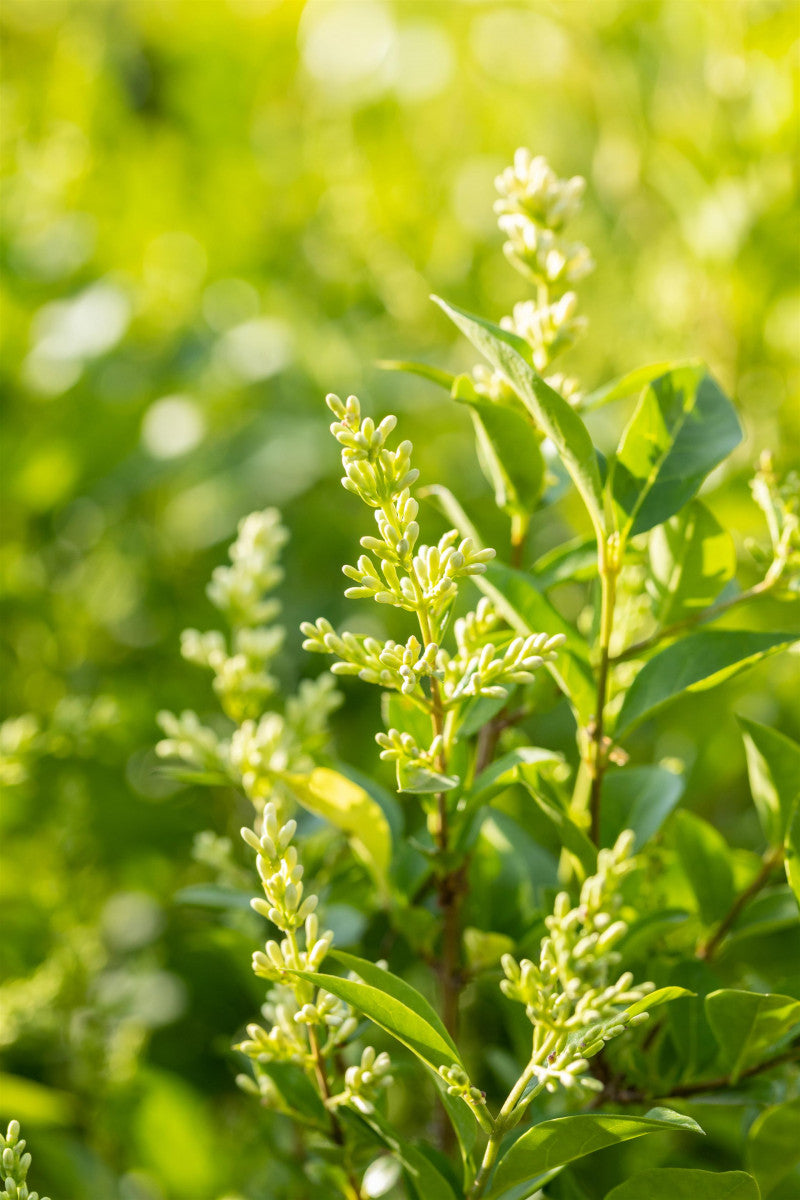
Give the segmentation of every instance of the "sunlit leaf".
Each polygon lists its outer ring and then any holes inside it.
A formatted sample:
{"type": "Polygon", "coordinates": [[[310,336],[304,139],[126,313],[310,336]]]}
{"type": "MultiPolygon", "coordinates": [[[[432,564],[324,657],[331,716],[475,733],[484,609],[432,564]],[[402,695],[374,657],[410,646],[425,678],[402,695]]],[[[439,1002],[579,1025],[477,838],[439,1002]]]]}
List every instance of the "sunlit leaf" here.
{"type": "Polygon", "coordinates": [[[707,507],[699,501],[695,500],[666,522],[652,530],[648,544],[650,571],[648,588],[653,598],[653,614],[660,627],[667,626],[702,612],[716,600],[725,585],[735,574],[737,562],[735,545],[731,536],[719,523],[707,507]]]}
{"type": "Polygon", "coordinates": [[[771,846],[780,846],[784,841],[794,804],[800,795],[800,745],[776,730],[744,717],[739,716],[739,721],[745,746],[751,792],[765,836],[771,846]]]}
{"type": "Polygon", "coordinates": [[[749,1175],[741,1171],[715,1172],[684,1168],[656,1168],[637,1173],[605,1195],[605,1200],[679,1200],[761,1200],[759,1189],[755,1180],[749,1175]]]}
{"type": "Polygon", "coordinates": [[[800,1002],[792,997],[778,994],[766,994],[734,989],[722,989],[707,995],[705,1003],[708,1020],[720,1049],[720,1055],[730,1071],[731,1079],[734,1084],[744,1070],[763,1060],[767,1053],[780,1042],[800,1029],[800,1002]]]}

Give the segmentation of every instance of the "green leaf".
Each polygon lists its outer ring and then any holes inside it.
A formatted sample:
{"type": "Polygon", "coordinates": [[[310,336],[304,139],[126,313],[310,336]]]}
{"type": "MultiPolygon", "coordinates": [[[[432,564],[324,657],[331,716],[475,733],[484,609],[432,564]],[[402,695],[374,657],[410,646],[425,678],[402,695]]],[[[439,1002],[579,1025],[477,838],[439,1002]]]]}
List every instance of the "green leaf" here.
{"type": "Polygon", "coordinates": [[[175,903],[195,906],[226,909],[250,910],[251,893],[213,884],[200,884],[187,886],[175,893],[174,898],[175,903]]]}
{"type": "Polygon", "coordinates": [[[531,569],[534,585],[543,592],[560,583],[577,580],[582,581],[594,578],[597,574],[597,548],[595,539],[591,537],[574,539],[556,547],[536,560],[531,569]]]}
{"type": "Polygon", "coordinates": [[[800,906],[800,799],[795,803],[788,824],[784,849],[785,857],[785,867],[787,879],[797,901],[800,906]]]}
{"type": "Polygon", "coordinates": [[[731,908],[736,896],[731,851],[721,834],[709,823],[689,811],[681,811],[675,814],[672,825],[679,860],[696,898],[701,919],[708,925],[721,920],[731,908]]]}
{"type": "Polygon", "coordinates": [[[396,360],[379,360],[376,364],[380,369],[388,371],[410,373],[424,378],[450,392],[456,379],[455,375],[428,364],[414,361],[396,360]]]}
{"type": "Polygon", "coordinates": [[[654,1108],[643,1116],[599,1113],[563,1117],[539,1123],[515,1141],[501,1160],[493,1177],[490,1200],[498,1200],[509,1188],[529,1182],[542,1173],[567,1164],[594,1152],[650,1133],[679,1130],[702,1133],[700,1126],[691,1118],[664,1108],[654,1108]]]}
{"type": "Polygon", "coordinates": [[[702,365],[686,365],[673,369],[652,381],[643,394],[624,432],[610,471],[609,489],[617,511],[620,530],[624,538],[641,533],[665,521],[676,513],[694,496],[707,474],[730,454],[743,436],[734,407],[702,365]]]}
{"type": "Polygon", "coordinates": [[[704,504],[695,500],[666,522],[653,530],[649,540],[650,576],[647,587],[653,599],[653,615],[662,628],[702,612],[716,600],[726,583],[735,576],[737,561],[733,539],[704,504]]]}
{"type": "Polygon", "coordinates": [[[591,411],[605,404],[621,399],[639,392],[654,379],[667,373],[673,365],[669,360],[643,367],[637,368],[617,379],[600,386],[585,397],[581,407],[583,411],[591,411]]]}
{"type": "Polygon", "coordinates": [[[761,1200],[758,1184],[750,1175],[740,1171],[718,1172],[679,1168],[655,1168],[638,1173],[608,1192],[604,1200],[761,1200]]]}
{"type": "Polygon", "coordinates": [[[380,987],[331,975],[300,971],[290,971],[290,973],[332,993],[359,1011],[406,1046],[435,1072],[442,1065],[462,1065],[450,1039],[443,1036],[436,1027],[400,998],[405,993],[396,989],[395,977],[386,972],[382,974],[380,987]]]}
{"type": "Polygon", "coordinates": [[[771,846],[783,845],[794,804],[800,795],[800,745],[776,730],[742,716],[738,718],[746,751],[750,788],[764,834],[771,846]]]}
{"type": "Polygon", "coordinates": [[[768,633],[733,630],[702,630],[670,645],[658,653],[641,668],[627,692],[617,722],[615,737],[619,738],[629,733],[644,719],[685,692],[704,691],[719,684],[771,654],[797,640],[795,633],[768,633]]]}
{"type": "Polygon", "coordinates": [[[722,1059],[730,1070],[731,1079],[734,1083],[747,1068],[762,1061],[769,1050],[800,1027],[800,1002],[792,997],[778,994],[765,994],[733,989],[721,989],[705,997],[706,1015],[720,1049],[722,1059]]]}
{"type": "Polygon", "coordinates": [[[646,996],[630,1005],[624,1011],[630,1016],[635,1016],[651,1010],[664,1004],[680,998],[694,996],[693,992],[686,988],[675,985],[670,985],[655,990],[646,996]]]}
{"type": "Polygon", "coordinates": [[[439,793],[448,791],[458,786],[460,781],[458,777],[453,775],[444,775],[425,767],[399,760],[397,764],[397,776],[398,790],[404,793],[413,794],[439,793]]]}
{"type": "Polygon", "coordinates": [[[495,369],[501,373],[531,413],[537,425],[551,440],[584,501],[598,537],[602,537],[605,527],[600,476],[595,449],[587,429],[580,417],[562,397],[545,383],[524,357],[530,350],[522,339],[492,323],[449,304],[437,297],[432,297],[443,311],[469,339],[495,369]]]}
{"type": "Polygon", "coordinates": [[[766,1197],[800,1162],[800,1098],[767,1109],[759,1115],[750,1127],[747,1140],[747,1159],[750,1170],[757,1180],[762,1193],[766,1197]]]}
{"type": "Polygon", "coordinates": [[[382,890],[386,891],[386,879],[391,859],[392,842],[389,824],[381,807],[363,787],[330,768],[317,767],[307,775],[283,774],[282,777],[303,807],[324,818],[346,834],[354,850],[368,867],[382,890]]]}
{"type": "Polygon", "coordinates": [[[601,813],[600,845],[612,846],[623,829],[631,829],[636,835],[636,848],[640,849],[658,830],[680,799],[685,787],[685,778],[661,766],[640,766],[608,771],[604,778],[603,803],[601,813]]]}
{"type": "Polygon", "coordinates": [[[519,769],[521,765],[534,768],[563,763],[563,756],[553,751],[536,747],[520,747],[500,757],[478,775],[462,801],[463,807],[458,811],[470,812],[483,805],[490,804],[494,797],[518,780],[520,776],[519,769]]]}
{"type": "Polygon", "coordinates": [[[67,1092],[59,1091],[43,1084],[20,1076],[0,1072],[0,1095],[5,1116],[12,1114],[16,1119],[38,1125],[71,1125],[75,1119],[75,1096],[67,1092]]]}
{"type": "Polygon", "coordinates": [[[547,667],[559,686],[569,698],[580,723],[585,723],[593,712],[596,694],[594,679],[589,660],[589,648],[577,630],[565,620],[526,574],[492,561],[485,573],[476,577],[476,583],[508,623],[520,634],[546,632],[550,635],[564,634],[566,641],[560,650],[556,661],[547,667]]]}
{"type": "Polygon", "coordinates": [[[412,1010],[435,1029],[449,1046],[454,1057],[453,1062],[458,1061],[458,1051],[440,1016],[424,996],[404,980],[369,961],[349,953],[334,949],[330,951],[328,956],[338,962],[349,971],[355,973],[367,984],[382,991],[388,991],[398,1000],[412,1010]]]}
{"type": "Polygon", "coordinates": [[[301,1068],[294,1063],[276,1062],[259,1063],[259,1071],[269,1077],[287,1107],[327,1132],[329,1128],[329,1116],[317,1091],[301,1068]]]}
{"type": "Polygon", "coordinates": [[[551,797],[545,794],[541,786],[535,787],[523,777],[521,781],[541,812],[555,831],[563,847],[577,858],[587,875],[592,873],[597,867],[597,849],[587,836],[575,823],[561,806],[551,797]]]}
{"type": "Polygon", "coordinates": [[[529,516],[538,503],[544,487],[545,467],[538,435],[532,421],[517,409],[489,401],[476,393],[469,377],[461,376],[454,382],[452,397],[469,407],[474,428],[480,464],[488,481],[494,489],[496,506],[511,515],[529,516]]]}
{"type": "Polygon", "coordinates": [[[428,1156],[420,1149],[408,1143],[402,1143],[399,1156],[417,1200],[455,1200],[455,1192],[450,1182],[437,1168],[428,1156]]]}

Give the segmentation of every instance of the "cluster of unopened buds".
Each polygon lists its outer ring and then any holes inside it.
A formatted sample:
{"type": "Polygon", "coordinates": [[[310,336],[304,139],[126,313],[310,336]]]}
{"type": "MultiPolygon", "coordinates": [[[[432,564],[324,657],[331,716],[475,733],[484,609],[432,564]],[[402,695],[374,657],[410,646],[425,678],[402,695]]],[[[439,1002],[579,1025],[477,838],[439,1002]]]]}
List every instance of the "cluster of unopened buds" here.
{"type": "Polygon", "coordinates": [[[438,646],[433,642],[424,648],[416,636],[411,636],[405,645],[391,641],[383,643],[370,636],[357,636],[347,632],[337,634],[328,620],[320,617],[315,623],[304,622],[300,630],[307,636],[302,646],[305,650],[316,653],[337,654],[340,660],[331,667],[332,674],[358,676],[362,681],[409,694],[416,689],[421,679],[438,675],[437,663],[438,646]]]}
{"type": "Polygon", "coordinates": [[[501,652],[490,642],[483,645],[480,650],[464,661],[459,657],[452,661],[456,671],[446,672],[447,684],[451,684],[454,675],[457,671],[457,681],[446,687],[445,692],[448,701],[464,696],[485,696],[504,699],[508,695],[509,685],[529,683],[534,680],[534,672],[546,662],[551,662],[556,659],[558,650],[564,642],[564,634],[550,636],[543,633],[516,638],[501,652]]]}
{"type": "MultiPolygon", "coordinates": [[[[26,1179],[31,1163],[31,1154],[25,1150],[26,1142],[20,1136],[20,1126],[18,1120],[11,1120],[5,1134],[0,1133],[0,1165],[2,1169],[3,1197],[7,1200],[39,1200],[39,1193],[29,1190],[26,1179]]],[[[40,1200],[49,1200],[46,1196],[40,1200]]]]}
{"type": "Polygon", "coordinates": [[[265,625],[274,620],[280,608],[274,599],[265,599],[265,593],[275,588],[284,575],[277,562],[282,548],[288,539],[288,533],[282,525],[279,512],[274,508],[260,512],[251,513],[240,522],[237,537],[230,550],[231,565],[216,567],[207,589],[208,597],[216,607],[225,613],[233,626],[251,626],[265,625]]]}
{"type": "Polygon", "coordinates": [[[394,1081],[391,1071],[392,1064],[389,1054],[385,1052],[377,1053],[373,1047],[367,1045],[362,1052],[360,1062],[349,1067],[345,1071],[343,1092],[331,1099],[329,1105],[347,1104],[368,1115],[374,1112],[376,1099],[380,1091],[388,1089],[394,1081]]]}

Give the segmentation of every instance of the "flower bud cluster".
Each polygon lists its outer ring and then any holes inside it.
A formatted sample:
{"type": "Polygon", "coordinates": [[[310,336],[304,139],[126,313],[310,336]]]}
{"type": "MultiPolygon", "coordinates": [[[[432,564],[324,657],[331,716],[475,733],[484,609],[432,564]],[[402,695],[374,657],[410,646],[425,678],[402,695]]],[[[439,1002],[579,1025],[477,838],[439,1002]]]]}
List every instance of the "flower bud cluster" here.
{"type": "Polygon", "coordinates": [[[479,1104],[483,1104],[485,1100],[484,1093],[476,1087],[472,1086],[466,1072],[458,1064],[454,1064],[449,1067],[442,1066],[438,1067],[438,1073],[447,1085],[447,1091],[449,1095],[472,1101],[479,1104]]]}
{"type": "Polygon", "coordinates": [[[313,653],[336,654],[340,659],[330,668],[333,674],[358,676],[362,681],[407,694],[415,692],[421,679],[438,675],[437,661],[438,647],[434,642],[423,648],[419,639],[412,635],[404,646],[391,640],[383,643],[370,636],[357,636],[347,632],[337,634],[328,620],[320,617],[315,623],[303,622],[300,630],[307,636],[302,648],[313,653]]]}
{"type": "MultiPolygon", "coordinates": [[[[507,238],[503,249],[513,266],[536,285],[536,299],[516,304],[511,316],[502,318],[500,326],[525,340],[529,347],[529,360],[538,372],[543,372],[558,354],[569,348],[585,329],[586,319],[576,315],[577,297],[571,288],[594,269],[594,263],[588,248],[580,243],[567,241],[563,236],[563,228],[579,211],[585,186],[583,178],[559,179],[542,156],[534,157],[522,147],[515,154],[513,163],[494,180],[499,197],[494,206],[500,228],[507,238]]],[[[473,383],[479,394],[504,406],[519,404],[510,385],[500,372],[479,365],[473,372],[473,383]]],[[[559,376],[546,377],[549,384],[573,405],[580,401],[575,382],[559,376]]]]}
{"type": "MultiPolygon", "coordinates": [[[[597,872],[583,883],[578,906],[571,907],[569,896],[562,892],[556,897],[553,914],[545,919],[549,935],[542,939],[538,964],[526,959],[518,962],[508,953],[501,960],[505,977],[499,986],[506,996],[525,1005],[527,1016],[535,1026],[562,1040],[554,1047],[555,1059],[546,1063],[562,1072],[573,1059],[591,1057],[606,1041],[621,1034],[629,1025],[639,1024],[643,1014],[630,1018],[624,1010],[653,990],[653,983],[635,984],[631,972],[612,978],[621,958],[614,948],[627,931],[627,924],[617,916],[621,905],[619,882],[636,865],[631,857],[634,835],[625,830],[612,848],[599,851],[597,872]],[[562,1043],[566,1035],[570,1054],[563,1058],[562,1043]]],[[[577,1071],[569,1066],[572,1077],[577,1071]]]]}
{"type": "Polygon", "coordinates": [[[519,148],[515,153],[512,164],[496,177],[495,186],[499,197],[494,206],[497,215],[517,214],[527,217],[536,224],[558,231],[579,211],[585,187],[585,180],[578,175],[567,180],[558,178],[542,155],[533,157],[527,148],[519,148]]]}
{"type": "Polygon", "coordinates": [[[202,770],[227,770],[230,748],[229,743],[219,738],[215,731],[203,725],[196,713],[187,709],[179,715],[164,710],[157,714],[157,721],[166,737],[157,743],[156,750],[159,757],[180,759],[189,766],[202,770]]]}
{"type": "Polygon", "coordinates": [[[437,735],[427,749],[421,748],[411,734],[391,728],[386,732],[380,732],[375,735],[375,740],[381,748],[380,756],[382,760],[400,763],[410,768],[415,767],[431,770],[436,770],[441,759],[444,743],[441,735],[437,735]]]}
{"type": "Polygon", "coordinates": [[[549,305],[541,306],[530,300],[515,304],[511,317],[504,317],[501,321],[501,326],[523,338],[531,347],[533,365],[540,371],[544,370],[555,356],[572,345],[585,330],[588,323],[586,318],[576,314],[578,300],[575,291],[569,291],[549,305]]]}
{"type": "Polygon", "coordinates": [[[385,1052],[377,1053],[373,1047],[367,1045],[362,1052],[360,1063],[347,1068],[344,1077],[345,1086],[342,1093],[334,1098],[336,1103],[345,1103],[368,1115],[374,1112],[376,1099],[381,1091],[387,1089],[394,1081],[391,1071],[391,1060],[389,1054],[385,1052]]]}
{"type": "Polygon", "coordinates": [[[478,651],[469,655],[460,655],[449,661],[444,692],[449,702],[465,696],[484,696],[505,699],[512,685],[533,682],[535,671],[545,663],[556,660],[558,648],[566,641],[563,634],[549,636],[544,633],[513,638],[503,650],[491,642],[484,643],[478,651]],[[457,680],[452,687],[447,687],[453,678],[457,680]]]}
{"type": "Polygon", "coordinates": [[[387,449],[386,440],[396,426],[396,417],[389,415],[376,426],[370,417],[362,419],[359,400],[352,395],[343,403],[338,396],[331,394],[326,397],[326,403],[337,419],[331,426],[331,431],[342,447],[342,460],[345,472],[342,485],[373,508],[379,508],[404,492],[417,480],[419,472],[411,466],[412,442],[403,440],[394,451],[387,449]]]}
{"type": "Polygon", "coordinates": [[[262,711],[264,700],[277,689],[277,680],[265,670],[269,663],[278,652],[284,640],[284,631],[281,627],[239,628],[232,636],[232,654],[228,654],[224,636],[218,631],[199,632],[193,629],[184,630],[181,636],[181,653],[186,660],[200,666],[210,668],[214,673],[214,689],[226,714],[236,721],[257,715],[262,711]]]}
{"type": "Polygon", "coordinates": [[[299,862],[296,848],[291,844],[297,824],[293,819],[280,826],[274,802],[265,804],[262,820],[262,832],[260,836],[248,827],[241,830],[242,838],[257,852],[256,864],[266,899],[251,900],[251,906],[283,931],[295,931],[315,910],[319,899],[311,893],[303,900],[304,886],[302,882],[303,868],[299,862]]]}
{"type": "Polygon", "coordinates": [[[277,562],[282,548],[288,539],[288,533],[281,523],[280,515],[276,509],[251,513],[240,522],[237,537],[230,549],[231,566],[219,566],[214,571],[206,592],[212,603],[223,612],[233,627],[252,627],[268,624],[274,620],[280,608],[274,600],[265,600],[263,596],[281,582],[284,574],[277,562]]]}
{"type": "MultiPolygon", "coordinates": [[[[27,1174],[31,1164],[31,1154],[25,1151],[26,1141],[20,1138],[20,1126],[18,1120],[11,1120],[4,1135],[0,1131],[0,1179],[3,1185],[2,1195],[8,1200],[39,1200],[39,1193],[30,1191],[26,1182],[27,1174]]],[[[47,1196],[40,1200],[48,1200],[47,1196]]]]}

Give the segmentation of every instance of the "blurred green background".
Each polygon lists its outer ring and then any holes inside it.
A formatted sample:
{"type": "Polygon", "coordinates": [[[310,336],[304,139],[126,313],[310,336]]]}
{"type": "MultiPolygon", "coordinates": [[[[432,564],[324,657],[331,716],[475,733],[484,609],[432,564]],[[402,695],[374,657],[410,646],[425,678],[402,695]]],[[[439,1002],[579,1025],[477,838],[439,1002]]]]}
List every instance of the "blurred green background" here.
{"type": "MultiPolygon", "coordinates": [[[[761,448],[771,445],[785,467],[798,443],[798,287],[796,90],[800,9],[794,0],[580,0],[522,3],[421,0],[4,0],[2,136],[3,683],[4,740],[10,753],[2,811],[2,1118],[21,1117],[36,1157],[31,1183],[59,1200],[258,1200],[280,1194],[280,1168],[265,1162],[264,1119],[235,1088],[231,1038],[256,1011],[262,989],[248,971],[258,926],[174,904],[175,890],[210,873],[191,853],[199,829],[230,833],[247,813],[230,794],[177,786],[157,773],[155,711],[215,708],[206,678],[178,658],[178,631],[214,623],[203,586],[245,511],[276,503],[292,531],[284,589],[287,681],[318,669],[300,653],[299,620],[345,614],[339,566],[352,555],[364,518],[338,488],[338,459],[321,401],[325,391],[358,392],[369,412],[398,411],[425,481],[449,484],[490,536],[505,537],[474,459],[468,415],[421,381],[381,374],[377,358],[417,358],[461,369],[474,360],[427,298],[430,291],[497,319],[526,291],[504,260],[492,211],[493,177],[520,144],[546,155],[560,175],[586,174],[588,198],[575,230],[597,258],[597,272],[580,288],[591,331],[567,364],[588,388],[645,361],[702,356],[737,403],[748,433],[715,497],[715,511],[735,528],[745,581],[757,578],[743,540],[759,531],[746,480],[761,448]]],[[[790,661],[771,664],[660,721],[650,751],[685,757],[690,773],[689,802],[745,845],[753,832],[733,708],[800,736],[790,661]]],[[[355,686],[337,723],[341,754],[365,769],[375,766],[376,697],[355,686]]],[[[535,525],[530,554],[554,544],[566,529],[558,511],[535,525]]],[[[594,431],[610,441],[621,414],[603,409],[594,431]]],[[[766,605],[754,621],[787,625],[786,607],[766,605]]]]}

